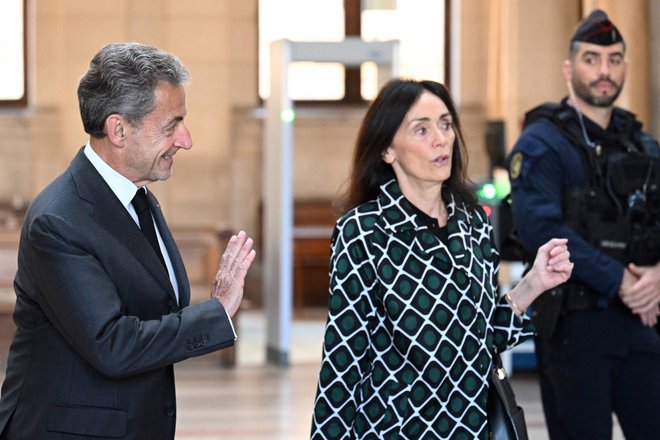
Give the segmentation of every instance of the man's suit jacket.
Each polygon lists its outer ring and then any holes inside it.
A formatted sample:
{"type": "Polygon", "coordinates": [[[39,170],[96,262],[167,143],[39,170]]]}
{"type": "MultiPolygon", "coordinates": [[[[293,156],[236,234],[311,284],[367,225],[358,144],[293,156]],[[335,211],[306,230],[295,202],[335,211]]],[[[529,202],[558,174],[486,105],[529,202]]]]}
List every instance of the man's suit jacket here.
{"type": "Polygon", "coordinates": [[[27,212],[21,233],[17,273],[15,279],[16,304],[14,314],[17,330],[10,349],[6,376],[0,401],[0,430],[6,428],[6,439],[116,439],[157,440],[174,438],[176,410],[173,363],[233,345],[234,333],[226,313],[215,298],[189,307],[190,289],[183,262],[154,197],[150,195],[154,216],[172,261],[179,285],[180,305],[176,301],[168,275],[139,227],[80,149],[68,169],[35,198],[27,212]]]}

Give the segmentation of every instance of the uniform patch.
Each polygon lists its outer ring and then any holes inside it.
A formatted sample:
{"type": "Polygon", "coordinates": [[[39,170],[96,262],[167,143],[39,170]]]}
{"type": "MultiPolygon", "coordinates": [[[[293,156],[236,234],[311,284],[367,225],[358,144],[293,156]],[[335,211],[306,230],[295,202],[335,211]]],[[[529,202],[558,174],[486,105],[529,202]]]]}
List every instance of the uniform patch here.
{"type": "Polygon", "coordinates": [[[523,159],[523,155],[521,152],[517,152],[511,157],[510,168],[510,179],[517,179],[520,175],[522,168],[523,159]]]}

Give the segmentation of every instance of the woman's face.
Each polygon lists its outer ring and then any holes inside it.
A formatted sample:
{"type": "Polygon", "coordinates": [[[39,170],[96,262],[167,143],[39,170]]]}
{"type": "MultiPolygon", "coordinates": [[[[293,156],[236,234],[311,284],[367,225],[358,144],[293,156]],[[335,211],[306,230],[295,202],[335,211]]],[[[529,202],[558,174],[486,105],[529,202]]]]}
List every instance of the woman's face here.
{"type": "Polygon", "coordinates": [[[392,166],[400,186],[411,191],[423,191],[438,184],[441,188],[443,182],[449,178],[451,173],[452,155],[453,147],[456,136],[454,131],[452,118],[444,102],[439,97],[425,90],[406,114],[393,139],[392,144],[384,151],[383,160],[392,166]]]}

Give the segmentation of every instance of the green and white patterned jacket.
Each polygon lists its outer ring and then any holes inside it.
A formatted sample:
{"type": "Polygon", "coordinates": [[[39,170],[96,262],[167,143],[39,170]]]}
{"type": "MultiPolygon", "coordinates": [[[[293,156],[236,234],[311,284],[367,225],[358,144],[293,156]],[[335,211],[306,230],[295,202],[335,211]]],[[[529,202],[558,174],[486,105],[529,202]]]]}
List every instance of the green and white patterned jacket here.
{"type": "Polygon", "coordinates": [[[447,230],[448,243],[441,241],[418,216],[418,212],[402,194],[395,179],[382,186],[379,197],[350,211],[339,220],[333,233],[329,307],[320,375],[312,423],[311,439],[470,439],[487,437],[486,407],[488,375],[494,351],[501,352],[533,335],[533,327],[528,317],[518,318],[504,299],[497,300],[498,253],[493,247],[493,229],[482,209],[470,213],[449,194],[447,230]]]}

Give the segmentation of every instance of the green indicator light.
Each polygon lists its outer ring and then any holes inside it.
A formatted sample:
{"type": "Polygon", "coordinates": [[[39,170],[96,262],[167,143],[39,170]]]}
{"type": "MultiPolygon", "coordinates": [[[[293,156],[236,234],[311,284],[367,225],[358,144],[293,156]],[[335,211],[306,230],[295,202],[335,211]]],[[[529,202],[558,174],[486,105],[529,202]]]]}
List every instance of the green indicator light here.
{"type": "Polygon", "coordinates": [[[483,197],[486,199],[494,199],[497,193],[497,192],[495,185],[488,183],[483,185],[482,190],[483,197]]]}
{"type": "Polygon", "coordinates": [[[282,122],[289,123],[293,122],[295,119],[295,111],[292,109],[286,109],[281,112],[281,118],[282,122]]]}

